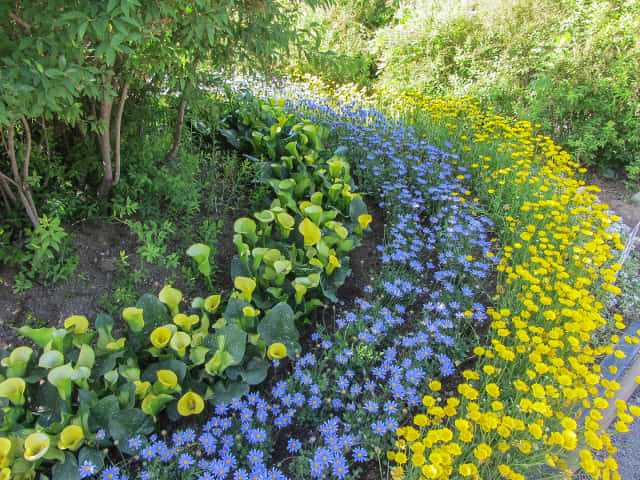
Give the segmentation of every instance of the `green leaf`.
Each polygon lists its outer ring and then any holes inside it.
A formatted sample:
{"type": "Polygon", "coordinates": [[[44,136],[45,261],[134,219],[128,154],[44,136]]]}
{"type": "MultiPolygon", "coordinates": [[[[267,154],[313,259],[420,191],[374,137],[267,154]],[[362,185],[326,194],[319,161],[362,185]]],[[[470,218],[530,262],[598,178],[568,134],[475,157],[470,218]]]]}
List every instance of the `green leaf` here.
{"type": "Polygon", "coordinates": [[[351,201],[349,208],[349,215],[351,219],[354,224],[358,224],[358,216],[367,214],[367,209],[366,205],[363,200],[359,197],[354,197],[351,201]]]}
{"type": "Polygon", "coordinates": [[[128,440],[136,436],[144,437],[154,431],[154,425],[152,417],[144,413],[141,409],[135,408],[130,408],[116,412],[110,419],[108,427],[109,433],[114,440],[118,442],[119,449],[125,453],[130,454],[134,454],[136,450],[128,448],[128,440]]]}
{"type": "Polygon", "coordinates": [[[147,336],[157,327],[171,322],[171,318],[167,310],[167,308],[156,296],[149,294],[145,294],[140,297],[136,304],[136,307],[143,309],[143,317],[145,325],[141,333],[143,336],[147,336]]]}
{"type": "Polygon", "coordinates": [[[234,362],[230,365],[239,365],[242,361],[245,352],[247,340],[247,333],[245,332],[235,325],[228,325],[217,330],[214,336],[216,343],[220,344],[220,338],[224,339],[222,343],[222,348],[232,356],[234,362]]]}
{"type": "Polygon", "coordinates": [[[80,465],[87,461],[91,462],[96,467],[96,471],[101,471],[104,466],[104,462],[105,454],[102,450],[98,450],[84,446],[80,451],[78,457],[79,466],[80,465]]]}
{"type": "Polygon", "coordinates": [[[295,325],[295,318],[294,313],[290,306],[284,302],[280,302],[271,309],[263,318],[258,325],[257,329],[261,336],[268,345],[278,342],[283,343],[287,349],[287,356],[293,359],[301,352],[301,347],[298,341],[299,337],[299,333],[295,325]]]}
{"type": "Polygon", "coordinates": [[[45,348],[53,338],[53,334],[57,329],[52,327],[48,328],[42,328],[34,329],[28,326],[24,326],[17,329],[19,333],[28,338],[41,347],[45,348]]]}
{"type": "Polygon", "coordinates": [[[55,464],[52,469],[52,480],[79,480],[80,476],[78,472],[78,464],[76,460],[75,455],[68,451],[64,456],[64,462],[55,464]]]}
{"type": "Polygon", "coordinates": [[[240,372],[241,375],[244,381],[251,385],[256,385],[262,383],[267,376],[270,365],[268,361],[258,357],[253,357],[247,364],[245,369],[240,372]]]}
{"type": "Polygon", "coordinates": [[[216,405],[222,403],[228,403],[237,398],[241,398],[249,393],[249,385],[244,382],[231,382],[227,385],[220,381],[215,384],[213,396],[209,401],[216,405]]]}
{"type": "Polygon", "coordinates": [[[111,417],[120,410],[118,401],[115,395],[110,395],[99,400],[91,410],[90,421],[90,426],[91,430],[97,430],[100,428],[107,428],[111,417]]]}

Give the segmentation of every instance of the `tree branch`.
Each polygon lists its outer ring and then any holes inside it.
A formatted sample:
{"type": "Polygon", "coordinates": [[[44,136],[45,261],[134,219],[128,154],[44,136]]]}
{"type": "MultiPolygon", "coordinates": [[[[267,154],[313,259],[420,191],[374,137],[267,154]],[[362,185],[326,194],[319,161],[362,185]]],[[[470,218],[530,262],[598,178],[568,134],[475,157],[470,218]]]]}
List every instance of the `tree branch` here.
{"type": "Polygon", "coordinates": [[[31,28],[29,24],[13,12],[9,12],[8,16],[17,23],[21,25],[26,31],[29,36],[31,36],[31,28]]]}
{"type": "Polygon", "coordinates": [[[29,126],[27,120],[24,115],[20,118],[25,129],[25,135],[27,143],[27,148],[24,157],[22,168],[22,178],[24,182],[28,177],[28,173],[29,165],[31,150],[31,134],[29,126]]]}
{"type": "Polygon", "coordinates": [[[121,132],[121,123],[124,107],[130,84],[129,82],[125,82],[121,95],[116,117],[115,122],[115,142],[114,149],[115,159],[114,157],[115,165],[115,173],[113,182],[113,186],[118,184],[120,177],[120,154],[121,132]]]}

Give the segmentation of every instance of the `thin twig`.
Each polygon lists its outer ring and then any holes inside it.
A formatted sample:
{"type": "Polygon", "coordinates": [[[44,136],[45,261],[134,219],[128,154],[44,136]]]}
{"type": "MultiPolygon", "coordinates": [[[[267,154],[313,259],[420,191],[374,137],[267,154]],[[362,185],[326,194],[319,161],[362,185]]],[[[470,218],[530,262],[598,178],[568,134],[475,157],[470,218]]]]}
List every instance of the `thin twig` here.
{"type": "Polygon", "coordinates": [[[13,12],[8,13],[9,18],[13,19],[16,23],[20,24],[27,32],[28,35],[31,36],[31,28],[29,24],[13,12]]]}

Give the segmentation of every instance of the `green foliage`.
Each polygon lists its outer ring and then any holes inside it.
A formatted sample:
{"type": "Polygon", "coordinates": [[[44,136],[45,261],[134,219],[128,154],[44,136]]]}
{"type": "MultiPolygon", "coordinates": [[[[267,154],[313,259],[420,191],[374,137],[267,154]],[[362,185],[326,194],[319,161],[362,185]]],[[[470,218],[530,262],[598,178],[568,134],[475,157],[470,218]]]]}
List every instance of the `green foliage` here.
{"type": "MultiPolygon", "coordinates": [[[[301,24],[310,25],[315,20],[321,27],[317,44],[344,55],[354,52],[376,60],[378,75],[375,86],[391,95],[398,91],[413,89],[432,95],[473,95],[502,114],[516,115],[542,125],[542,131],[560,143],[583,165],[600,169],[627,167],[627,172],[632,181],[639,179],[640,131],[640,96],[638,90],[640,83],[640,45],[637,34],[640,29],[640,6],[633,0],[597,1],[569,0],[524,1],[516,2],[481,0],[475,2],[412,0],[397,8],[392,19],[382,14],[380,22],[367,23],[369,16],[382,2],[342,2],[331,9],[301,14],[301,24]],[[358,31],[357,25],[370,25],[358,31]]],[[[331,67],[324,65],[314,68],[303,62],[295,62],[303,72],[312,71],[330,80],[353,81],[355,79],[336,75],[331,67]]],[[[361,76],[360,83],[372,85],[373,81],[361,76]]]]}

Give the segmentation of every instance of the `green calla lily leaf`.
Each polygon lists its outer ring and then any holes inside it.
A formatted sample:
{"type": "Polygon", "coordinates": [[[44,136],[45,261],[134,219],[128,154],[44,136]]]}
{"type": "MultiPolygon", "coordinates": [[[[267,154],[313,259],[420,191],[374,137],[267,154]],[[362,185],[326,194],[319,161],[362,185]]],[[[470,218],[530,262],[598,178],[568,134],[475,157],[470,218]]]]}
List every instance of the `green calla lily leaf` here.
{"type": "Polygon", "coordinates": [[[257,330],[266,344],[281,343],[285,345],[287,349],[287,354],[290,358],[294,358],[301,352],[301,347],[298,342],[299,334],[295,324],[295,319],[294,312],[288,304],[281,302],[274,306],[263,318],[258,325],[257,330]]]}

